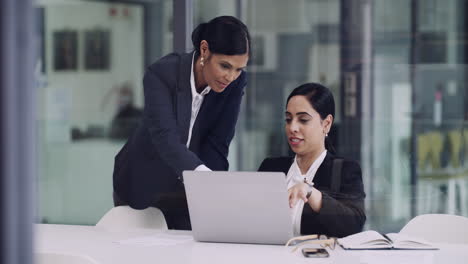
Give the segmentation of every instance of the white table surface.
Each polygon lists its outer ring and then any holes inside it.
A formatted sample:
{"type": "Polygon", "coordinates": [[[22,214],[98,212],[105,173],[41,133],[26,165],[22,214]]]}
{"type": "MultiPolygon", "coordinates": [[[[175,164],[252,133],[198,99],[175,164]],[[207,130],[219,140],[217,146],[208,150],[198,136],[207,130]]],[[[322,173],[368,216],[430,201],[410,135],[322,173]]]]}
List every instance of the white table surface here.
{"type": "MultiPolygon", "coordinates": [[[[304,258],[299,250],[291,254],[291,249],[283,246],[216,243],[201,243],[191,241],[175,245],[154,246],[128,245],[117,243],[117,241],[134,238],[157,235],[157,231],[145,229],[139,229],[123,231],[114,231],[92,226],[60,225],[36,224],[35,229],[35,253],[62,253],[87,256],[102,264],[137,263],[182,263],[186,264],[193,263],[207,264],[212,263],[236,263],[240,264],[253,263],[266,263],[270,264],[281,263],[363,263],[389,263],[393,264],[406,263],[425,263],[429,264],[444,263],[468,263],[468,245],[439,244],[440,250],[433,251],[419,250],[373,250],[345,251],[338,246],[335,250],[330,251],[330,258],[304,258]]],[[[176,231],[169,231],[169,234],[180,235],[190,235],[190,232],[176,231]]]]}

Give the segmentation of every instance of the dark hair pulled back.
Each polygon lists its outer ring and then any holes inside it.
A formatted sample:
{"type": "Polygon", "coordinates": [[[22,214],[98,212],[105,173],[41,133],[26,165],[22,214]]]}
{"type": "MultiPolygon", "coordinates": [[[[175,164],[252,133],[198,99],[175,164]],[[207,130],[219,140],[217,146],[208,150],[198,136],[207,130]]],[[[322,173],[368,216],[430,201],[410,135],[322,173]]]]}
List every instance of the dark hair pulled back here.
{"type": "MultiPolygon", "coordinates": [[[[335,103],[333,95],[329,89],[322,85],[317,83],[307,83],[302,85],[301,85],[293,90],[287,99],[286,105],[292,97],[297,96],[305,96],[312,107],[320,116],[323,121],[328,115],[332,115],[334,121],[335,115],[335,103]]],[[[333,153],[336,152],[328,137],[325,137],[325,148],[333,153]]]]}
{"type": "Polygon", "coordinates": [[[248,53],[250,57],[251,46],[250,35],[245,24],[238,19],[232,16],[219,16],[206,23],[199,24],[192,33],[192,42],[197,55],[199,55],[200,49],[200,42],[205,39],[208,43],[210,52],[217,54],[230,55],[240,55],[248,53]]]}

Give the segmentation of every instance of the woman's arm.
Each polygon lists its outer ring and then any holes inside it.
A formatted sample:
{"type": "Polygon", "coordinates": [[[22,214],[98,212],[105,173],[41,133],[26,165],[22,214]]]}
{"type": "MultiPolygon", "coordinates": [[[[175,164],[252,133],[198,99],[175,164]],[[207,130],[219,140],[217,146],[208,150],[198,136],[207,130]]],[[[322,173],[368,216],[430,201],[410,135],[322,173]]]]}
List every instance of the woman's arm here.
{"type": "Polygon", "coordinates": [[[211,170],[228,170],[229,165],[227,159],[230,144],[235,134],[235,129],[240,111],[240,107],[246,84],[246,74],[244,71],[240,76],[236,82],[228,98],[219,117],[214,126],[206,137],[201,147],[200,157],[211,170]]]}
{"type": "Polygon", "coordinates": [[[152,144],[154,149],[160,158],[176,172],[180,178],[183,170],[193,170],[203,162],[194,153],[187,149],[186,145],[181,142],[181,136],[178,131],[177,127],[176,116],[173,103],[173,97],[177,96],[174,88],[170,87],[170,83],[166,82],[160,77],[157,68],[148,70],[145,75],[143,81],[144,87],[145,105],[143,121],[148,129],[152,144]],[[170,89],[173,89],[173,95],[171,95],[170,89]]]}
{"type": "MultiPolygon", "coordinates": [[[[353,161],[346,160],[343,165],[341,185],[339,193],[334,193],[326,189],[318,188],[321,193],[321,207],[318,212],[314,211],[311,206],[304,206],[303,216],[301,230],[305,233],[317,232],[324,233],[331,236],[341,237],[356,233],[361,231],[366,219],[364,204],[365,195],[363,186],[361,170],[359,164],[353,161]]],[[[310,199],[314,199],[312,195],[310,199]]]]}

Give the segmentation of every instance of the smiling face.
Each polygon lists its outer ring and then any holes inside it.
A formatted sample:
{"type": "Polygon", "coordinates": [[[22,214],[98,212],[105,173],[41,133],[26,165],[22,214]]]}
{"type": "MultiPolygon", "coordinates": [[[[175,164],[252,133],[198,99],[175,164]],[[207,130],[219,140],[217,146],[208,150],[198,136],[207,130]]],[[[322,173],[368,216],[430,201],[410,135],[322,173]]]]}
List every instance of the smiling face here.
{"type": "Polygon", "coordinates": [[[323,121],[319,114],[311,105],[306,97],[298,95],[290,98],[285,114],[285,130],[288,142],[293,152],[295,152],[298,156],[309,157],[316,157],[325,150],[325,135],[329,132],[332,122],[332,116],[328,115],[323,121]]]}
{"type": "Polygon", "coordinates": [[[219,93],[223,92],[226,87],[232,82],[238,78],[247,65],[248,59],[249,59],[248,54],[236,55],[232,55],[214,54],[209,51],[207,42],[203,40],[201,43],[200,52],[200,56],[197,61],[197,66],[199,69],[197,88],[201,87],[202,88],[207,85],[210,86],[213,91],[219,93]],[[201,61],[203,58],[203,65],[201,65],[201,61]]]}

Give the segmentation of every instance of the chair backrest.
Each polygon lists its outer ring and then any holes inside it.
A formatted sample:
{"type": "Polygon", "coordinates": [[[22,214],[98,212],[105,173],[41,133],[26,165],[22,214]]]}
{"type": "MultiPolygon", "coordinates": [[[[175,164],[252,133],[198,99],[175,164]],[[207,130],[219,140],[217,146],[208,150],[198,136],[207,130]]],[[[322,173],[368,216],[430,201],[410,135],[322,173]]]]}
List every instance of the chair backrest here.
{"type": "Polygon", "coordinates": [[[423,215],[417,216],[411,220],[401,229],[400,233],[407,235],[421,238],[431,242],[440,243],[455,243],[468,244],[468,218],[462,216],[443,214],[427,214],[423,215]]]}
{"type": "Polygon", "coordinates": [[[41,264],[98,264],[100,263],[91,258],[87,256],[75,255],[66,254],[58,253],[35,253],[34,256],[34,263],[41,264]]]}
{"type": "Polygon", "coordinates": [[[132,208],[128,206],[118,206],[113,208],[102,217],[96,225],[96,226],[101,227],[105,227],[106,229],[125,230],[136,228],[142,228],[163,230],[167,230],[167,225],[163,213],[159,209],[152,207],[147,208],[143,210],[137,210],[132,208]]]}

